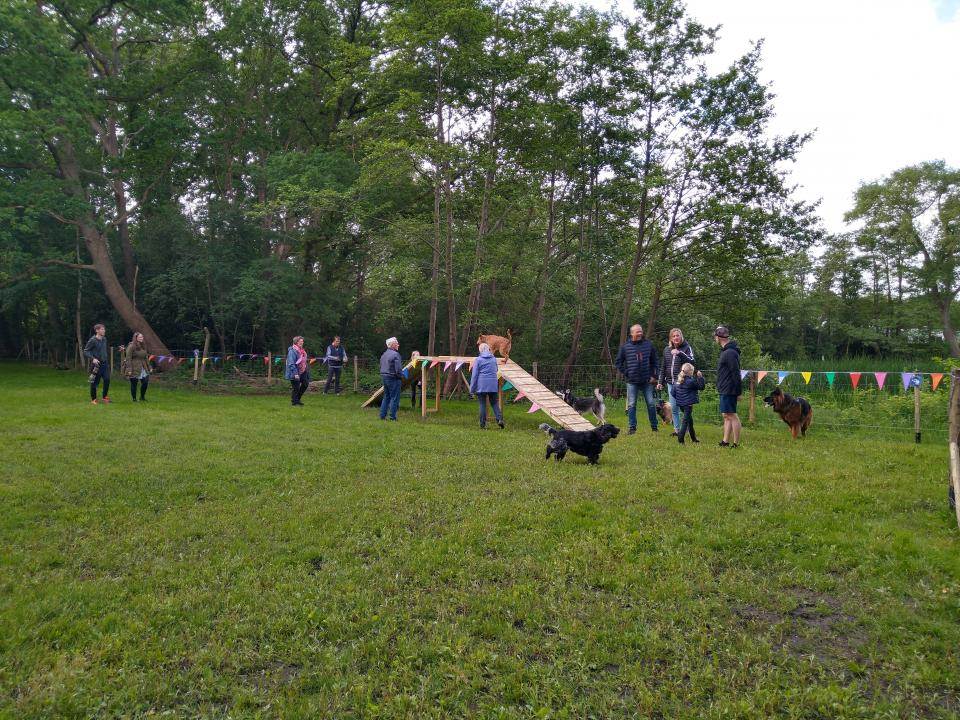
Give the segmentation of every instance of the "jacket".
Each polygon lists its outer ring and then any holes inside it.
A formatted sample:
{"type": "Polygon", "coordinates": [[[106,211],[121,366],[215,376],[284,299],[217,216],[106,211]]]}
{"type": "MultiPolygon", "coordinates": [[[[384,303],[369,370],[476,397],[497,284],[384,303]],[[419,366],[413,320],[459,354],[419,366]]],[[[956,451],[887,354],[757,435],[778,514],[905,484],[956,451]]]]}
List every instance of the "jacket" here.
{"type": "Polygon", "coordinates": [[[738,396],[742,394],[742,382],[740,374],[740,350],[736,342],[731,339],[721,351],[718,362],[716,386],[719,394],[738,396]]]}
{"type": "MultiPolygon", "coordinates": [[[[299,358],[299,354],[297,351],[295,346],[290,346],[286,359],[284,378],[288,380],[293,380],[298,375],[302,374],[297,366],[297,362],[299,358]]],[[[308,360],[308,363],[304,373],[309,373],[310,366],[308,360]]]]}
{"type": "Polygon", "coordinates": [[[615,361],[615,365],[627,382],[642,385],[647,384],[651,378],[656,378],[659,373],[659,367],[658,354],[649,340],[643,339],[638,342],[628,340],[620,347],[615,361]]]}
{"type": "Polygon", "coordinates": [[[84,346],[83,355],[91,361],[95,359],[106,365],[109,361],[107,342],[105,337],[101,339],[93,335],[84,346]]]}
{"type": "Polygon", "coordinates": [[[704,389],[705,382],[702,376],[686,377],[681,382],[674,384],[674,398],[678,406],[691,406],[699,402],[699,391],[704,389]]]}
{"type": "Polygon", "coordinates": [[[470,384],[470,391],[472,394],[493,392],[494,393],[498,392],[498,364],[496,359],[491,352],[487,351],[480,354],[474,362],[472,368],[470,384]]]}
{"type": "Polygon", "coordinates": [[[132,379],[139,378],[144,370],[148,376],[151,372],[149,361],[149,355],[146,350],[145,346],[132,342],[126,347],[125,356],[125,378],[132,379]]]}
{"type": "Polygon", "coordinates": [[[380,361],[380,373],[382,377],[398,378],[402,378],[402,361],[399,352],[389,347],[381,356],[380,361]]]}
{"type": "Polygon", "coordinates": [[[690,345],[685,340],[680,346],[676,355],[671,352],[672,347],[669,343],[664,350],[657,383],[670,385],[674,384],[683,364],[688,363],[694,364],[694,353],[690,345]]]}

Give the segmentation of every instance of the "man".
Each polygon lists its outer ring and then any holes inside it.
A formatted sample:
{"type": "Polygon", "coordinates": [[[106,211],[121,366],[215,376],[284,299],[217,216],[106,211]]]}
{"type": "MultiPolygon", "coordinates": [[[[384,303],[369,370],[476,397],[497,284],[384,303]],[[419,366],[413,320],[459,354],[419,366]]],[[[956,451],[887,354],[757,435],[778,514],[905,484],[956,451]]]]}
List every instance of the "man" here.
{"type": "Polygon", "coordinates": [[[684,339],[682,331],[678,327],[670,330],[668,344],[664,350],[662,362],[658,378],[657,391],[661,390],[666,382],[671,406],[674,431],[671,436],[677,436],[681,425],[679,404],[675,397],[675,384],[683,364],[688,363],[695,366],[693,349],[684,339]]]}
{"type": "Polygon", "coordinates": [[[389,414],[390,421],[396,421],[401,389],[402,377],[402,361],[399,352],[399,342],[394,336],[386,340],[387,349],[380,358],[380,372],[383,384],[383,396],[380,408],[380,419],[385,420],[389,414]]]}
{"type": "Polygon", "coordinates": [[[94,334],[87,342],[84,347],[83,353],[90,363],[90,372],[89,376],[91,404],[97,405],[97,387],[102,379],[103,383],[102,402],[106,404],[110,404],[109,391],[110,379],[109,350],[105,337],[105,327],[101,322],[93,326],[94,334]]]}
{"type": "Polygon", "coordinates": [[[327,346],[325,361],[328,366],[328,376],[323,393],[327,395],[333,382],[336,396],[341,393],[340,380],[342,368],[347,359],[347,355],[341,345],[341,340],[339,336],[334,336],[331,344],[327,346]]]}
{"type": "Polygon", "coordinates": [[[716,328],[714,335],[716,341],[721,347],[717,372],[717,389],[719,396],[719,408],[723,418],[723,439],[718,444],[722,447],[738,448],[742,426],[737,413],[737,400],[742,391],[742,383],[740,371],[740,351],[736,342],[730,339],[729,329],[721,325],[716,328]]]}
{"type": "Polygon", "coordinates": [[[642,393],[647,407],[648,416],[652,431],[658,432],[656,408],[652,387],[656,384],[659,371],[659,364],[657,354],[651,342],[645,339],[643,329],[638,323],[630,327],[630,339],[620,347],[614,364],[627,382],[627,398],[628,434],[634,434],[636,430],[636,404],[638,395],[642,393]]]}

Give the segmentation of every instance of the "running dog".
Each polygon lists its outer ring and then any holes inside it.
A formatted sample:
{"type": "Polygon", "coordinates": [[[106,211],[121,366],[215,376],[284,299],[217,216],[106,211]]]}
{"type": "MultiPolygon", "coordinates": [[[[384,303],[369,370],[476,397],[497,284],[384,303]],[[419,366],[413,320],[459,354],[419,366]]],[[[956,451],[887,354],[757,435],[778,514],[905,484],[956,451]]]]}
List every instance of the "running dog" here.
{"type": "Polygon", "coordinates": [[[810,426],[812,421],[812,408],[809,402],[804,398],[791,396],[777,387],[767,396],[762,399],[765,404],[771,406],[774,410],[790,428],[792,436],[795,440],[800,435],[805,437],[806,431],[810,426]]]}
{"type": "Polygon", "coordinates": [[[506,337],[497,335],[487,334],[480,334],[477,340],[477,345],[484,342],[489,345],[491,353],[495,355],[499,353],[501,357],[508,359],[512,346],[512,332],[508,328],[506,337]]]}
{"type": "Polygon", "coordinates": [[[595,388],[592,397],[577,398],[569,388],[563,391],[555,391],[556,395],[577,412],[582,415],[587,412],[593,413],[599,420],[601,424],[605,423],[605,413],[606,409],[604,400],[604,396],[600,393],[599,388],[595,388]]]}
{"type": "Polygon", "coordinates": [[[549,459],[552,453],[557,461],[562,461],[568,451],[585,456],[589,464],[597,464],[605,443],[616,437],[621,430],[612,424],[604,424],[591,430],[583,431],[576,431],[561,429],[555,429],[545,422],[538,427],[550,435],[551,439],[546,448],[545,459],[549,459]]]}

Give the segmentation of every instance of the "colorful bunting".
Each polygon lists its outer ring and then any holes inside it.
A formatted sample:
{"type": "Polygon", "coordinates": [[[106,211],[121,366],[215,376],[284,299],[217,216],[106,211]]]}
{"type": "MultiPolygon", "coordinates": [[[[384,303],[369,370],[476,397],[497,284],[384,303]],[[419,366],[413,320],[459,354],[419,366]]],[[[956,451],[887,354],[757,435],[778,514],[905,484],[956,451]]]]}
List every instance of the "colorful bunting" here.
{"type": "Polygon", "coordinates": [[[741,370],[740,373],[741,380],[743,380],[746,378],[750,371],[746,370],[741,370]]]}
{"type": "Polygon", "coordinates": [[[857,388],[859,381],[861,377],[861,373],[857,372],[851,372],[850,375],[852,387],[855,389],[857,388]]]}
{"type": "Polygon", "coordinates": [[[767,375],[769,371],[758,371],[757,381],[758,383],[762,381],[767,375]]]}
{"type": "Polygon", "coordinates": [[[828,383],[828,385],[832,388],[835,378],[835,372],[827,372],[825,373],[828,383]]]}
{"type": "Polygon", "coordinates": [[[531,407],[528,411],[528,414],[533,413],[539,411],[540,407],[537,403],[532,403],[531,407]]]}
{"type": "Polygon", "coordinates": [[[884,385],[887,374],[886,372],[876,372],[874,373],[879,389],[882,390],[884,385]]]}
{"type": "Polygon", "coordinates": [[[782,383],[785,378],[790,374],[789,371],[777,371],[778,379],[777,383],[778,385],[782,383]]]}
{"type": "Polygon", "coordinates": [[[909,389],[913,381],[914,373],[901,372],[903,386],[905,390],[909,389]]]}
{"type": "Polygon", "coordinates": [[[938,386],[944,375],[943,373],[931,373],[932,385],[932,390],[936,390],[938,386]]]}
{"type": "Polygon", "coordinates": [[[514,386],[508,381],[506,382],[505,382],[502,388],[502,390],[506,391],[514,389],[514,386]]]}
{"type": "Polygon", "coordinates": [[[809,384],[810,381],[812,376],[812,372],[808,371],[802,371],[801,374],[805,382],[805,384],[809,384]]]}

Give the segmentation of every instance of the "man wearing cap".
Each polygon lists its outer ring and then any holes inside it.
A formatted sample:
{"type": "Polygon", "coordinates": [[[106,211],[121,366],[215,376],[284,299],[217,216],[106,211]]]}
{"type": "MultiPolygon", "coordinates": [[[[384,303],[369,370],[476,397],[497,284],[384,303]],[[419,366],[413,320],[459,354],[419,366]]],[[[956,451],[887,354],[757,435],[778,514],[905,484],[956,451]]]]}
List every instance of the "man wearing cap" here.
{"type": "Polygon", "coordinates": [[[714,335],[716,341],[721,347],[718,364],[716,381],[719,398],[719,408],[723,418],[723,439],[718,444],[722,447],[738,447],[741,429],[741,424],[737,411],[737,400],[742,391],[742,383],[740,369],[740,350],[736,341],[731,339],[729,329],[721,325],[716,328],[714,335]]]}
{"type": "Polygon", "coordinates": [[[383,384],[383,397],[380,408],[380,419],[385,420],[389,414],[389,420],[396,421],[401,389],[402,377],[402,360],[398,351],[399,343],[396,337],[392,337],[386,340],[387,349],[380,358],[380,372],[383,384]]]}

